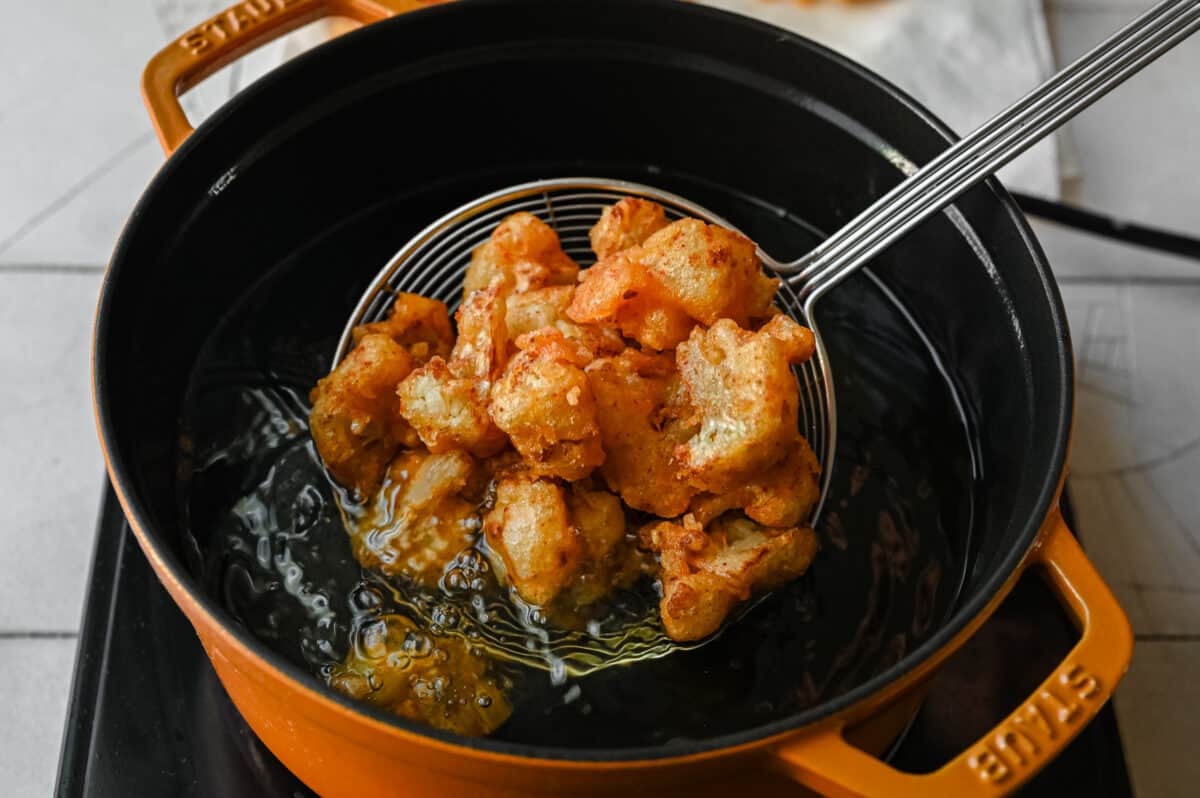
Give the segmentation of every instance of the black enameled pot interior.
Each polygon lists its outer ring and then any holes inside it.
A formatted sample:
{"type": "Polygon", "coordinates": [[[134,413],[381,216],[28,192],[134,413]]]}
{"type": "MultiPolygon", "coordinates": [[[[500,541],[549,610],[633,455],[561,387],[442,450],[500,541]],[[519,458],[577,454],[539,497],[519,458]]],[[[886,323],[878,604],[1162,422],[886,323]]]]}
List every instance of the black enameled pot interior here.
{"type": "MultiPolygon", "coordinates": [[[[740,197],[748,208],[777,208],[821,232],[835,229],[900,179],[906,163],[923,163],[945,146],[949,136],[941,125],[889,85],[811,43],[756,22],[683,3],[628,0],[606,3],[539,0],[467,1],[380,23],[319,48],[254,85],[203,125],[166,164],[131,217],[106,279],[97,325],[95,375],[102,434],[130,509],[168,565],[206,608],[274,666],[305,679],[304,671],[261,643],[231,619],[188,570],[179,512],[176,465],[181,401],[193,364],[212,330],[271,269],[302,252],[325,257],[325,269],[308,268],[309,289],[325,298],[327,314],[297,318],[298,327],[332,338],[368,280],[412,231],[461,201],[520,180],[581,174],[628,178],[680,191],[732,218],[770,250],[789,243],[729,204],[740,197]]],[[[648,748],[565,751],[484,739],[463,744],[522,754],[575,759],[644,759],[731,745],[813,721],[875,692],[942,645],[990,600],[1030,546],[1053,497],[1064,459],[1071,412],[1069,346],[1060,301],[1039,249],[1012,203],[998,186],[987,183],[881,256],[873,271],[912,315],[948,368],[963,406],[975,459],[969,518],[948,507],[950,545],[961,555],[966,577],[955,607],[923,641],[885,669],[830,700],[753,728],[648,748]]],[[[377,716],[432,736],[465,741],[397,719],[377,716]]]]}

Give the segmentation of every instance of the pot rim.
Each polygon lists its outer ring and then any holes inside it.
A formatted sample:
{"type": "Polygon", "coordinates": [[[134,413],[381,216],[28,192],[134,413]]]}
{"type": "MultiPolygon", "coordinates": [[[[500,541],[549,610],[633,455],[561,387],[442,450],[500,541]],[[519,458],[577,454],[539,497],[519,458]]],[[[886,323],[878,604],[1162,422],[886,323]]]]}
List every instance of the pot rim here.
{"type": "MultiPolygon", "coordinates": [[[[1036,510],[1026,519],[1020,537],[1025,544],[1013,547],[970,599],[958,607],[937,631],[893,666],[843,694],[782,719],[729,734],[661,745],[611,749],[559,748],[463,736],[433,728],[375,708],[342,695],[287,658],[271,650],[231,618],[169,546],[149,532],[151,515],[142,499],[125,489],[135,469],[120,456],[110,411],[110,387],[106,379],[114,284],[138,230],[137,220],[171,180],[176,168],[218,127],[270,87],[289,80],[292,73],[325,54],[356,47],[370,37],[388,37],[392,26],[401,27],[413,13],[423,18],[469,14],[477,2],[439,5],[374,23],[327,42],[278,67],[228,101],[202,123],[163,164],[140,197],[117,242],[103,280],[94,324],[92,363],[93,401],[101,448],[112,484],[131,528],[161,581],[182,590],[190,606],[175,598],[195,627],[202,622],[242,649],[243,656],[261,662],[319,702],[329,703],[397,732],[450,746],[463,754],[489,754],[526,761],[548,760],[558,764],[655,762],[662,763],[730,749],[745,749],[842,713],[876,695],[897,691],[916,678],[918,667],[957,642],[956,638],[994,604],[1034,545],[1045,518],[1052,511],[1066,462],[1072,421],[1074,368],[1063,302],[1041,247],[1011,195],[993,176],[985,184],[1019,235],[1046,297],[1056,335],[1054,356],[1061,379],[1050,467],[1037,494],[1036,510]]],[[[950,145],[957,137],[948,126],[890,81],[820,44],[765,22],[715,8],[666,0],[616,0],[620,4],[643,8],[652,4],[753,29],[815,53],[894,98],[919,122],[950,145]]],[[[509,0],[509,6],[538,0],[509,0]]]]}

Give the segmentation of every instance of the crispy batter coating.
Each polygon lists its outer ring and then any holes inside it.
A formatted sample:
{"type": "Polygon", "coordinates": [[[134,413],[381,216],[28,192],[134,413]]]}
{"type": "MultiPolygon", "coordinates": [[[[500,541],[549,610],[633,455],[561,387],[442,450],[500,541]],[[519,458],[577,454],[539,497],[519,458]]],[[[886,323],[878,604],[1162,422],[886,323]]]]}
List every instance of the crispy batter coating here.
{"type": "Polygon", "coordinates": [[[593,361],[585,370],[596,399],[598,421],[607,455],[600,472],[608,485],[631,507],[663,517],[676,517],[686,510],[696,490],[679,477],[674,457],[675,448],[689,439],[694,432],[682,419],[691,413],[678,407],[681,391],[672,389],[677,377],[674,359],[668,355],[648,355],[629,348],[619,356],[593,361]]]}
{"type": "Polygon", "coordinates": [[[522,335],[548,327],[556,328],[567,338],[578,342],[584,346],[595,356],[620,352],[626,346],[621,337],[614,329],[586,323],[576,323],[565,314],[576,292],[575,286],[553,286],[521,294],[512,294],[507,301],[507,323],[509,339],[514,340],[522,335]]]}
{"type": "Polygon", "coordinates": [[[517,294],[552,285],[571,285],[576,283],[579,267],[563,250],[557,233],[534,215],[521,211],[508,217],[495,229],[488,241],[475,249],[464,278],[464,296],[488,286],[497,275],[503,275],[510,280],[517,294]]]}
{"type": "Polygon", "coordinates": [[[508,356],[507,299],[512,288],[505,277],[497,276],[484,288],[468,295],[457,312],[458,337],[449,362],[450,369],[458,378],[491,381],[503,371],[508,356]]]}
{"type": "Polygon", "coordinates": [[[752,320],[768,318],[772,313],[772,303],[780,280],[768,278],[762,271],[754,243],[738,233],[691,218],[685,218],[672,223],[646,240],[642,247],[640,260],[674,300],[693,318],[708,326],[723,318],[733,319],[739,326],[750,327],[752,320]]]}
{"type": "Polygon", "coordinates": [[[648,570],[648,560],[626,533],[625,511],[618,497],[585,481],[565,487],[552,480],[535,478],[527,472],[508,472],[496,484],[495,503],[483,522],[488,544],[501,560],[497,573],[503,582],[512,586],[523,599],[546,609],[557,624],[576,628],[586,623],[585,609],[617,588],[629,585],[648,570]]]}
{"type": "Polygon", "coordinates": [[[479,382],[456,377],[442,358],[435,358],[426,365],[415,370],[401,382],[396,392],[399,400],[399,411],[431,451],[440,454],[461,448],[478,457],[488,457],[497,453],[507,444],[506,436],[496,426],[487,413],[486,394],[481,392],[479,382]]]}
{"type": "Polygon", "coordinates": [[[677,348],[677,359],[684,384],[700,423],[700,430],[674,453],[687,481],[700,490],[718,494],[730,492],[766,466],[783,459],[796,434],[800,390],[790,366],[812,355],[813,335],[788,317],[779,315],[756,333],[741,329],[730,319],[722,319],[708,330],[694,329],[688,341],[677,348]]]}
{"type": "Polygon", "coordinates": [[[798,365],[809,360],[815,352],[816,346],[815,337],[811,330],[801,325],[793,319],[783,314],[777,314],[759,329],[759,333],[764,333],[772,337],[779,345],[790,363],[798,365]]]}
{"type": "Polygon", "coordinates": [[[398,293],[385,321],[358,326],[351,332],[356,346],[366,335],[377,334],[387,335],[408,350],[417,364],[423,364],[435,356],[448,357],[455,341],[446,305],[439,301],[409,293],[398,293]]]}
{"type": "Polygon", "coordinates": [[[457,316],[459,332],[449,363],[437,356],[413,372],[397,388],[400,413],[416,431],[423,443],[436,454],[462,448],[479,457],[488,457],[500,451],[507,442],[505,435],[494,424],[487,411],[491,382],[503,369],[507,361],[508,335],[506,320],[506,304],[509,288],[504,276],[498,276],[485,289],[472,293],[460,308],[457,316]]]}
{"type": "MultiPolygon", "coordinates": [[[[646,571],[646,560],[626,534],[626,516],[620,498],[607,491],[576,483],[571,486],[566,495],[568,507],[572,520],[584,544],[584,559],[581,569],[566,594],[559,602],[568,611],[558,616],[565,620],[570,613],[588,607],[618,588],[627,587],[646,571]]],[[[564,625],[579,626],[578,619],[567,620],[564,625]]]]}
{"type": "Polygon", "coordinates": [[[599,221],[591,230],[589,235],[592,248],[598,259],[603,259],[629,248],[642,244],[649,236],[668,225],[663,207],[652,201],[630,197],[621,200],[604,210],[599,221]]]}
{"type": "Polygon", "coordinates": [[[704,494],[693,500],[690,510],[702,525],[730,509],[740,509],[753,520],[770,527],[787,527],[796,526],[806,522],[819,497],[820,465],[806,439],[797,432],[781,461],[766,466],[743,483],[723,495],[704,494]]]}
{"type": "Polygon", "coordinates": [[[657,351],[671,349],[686,339],[694,324],[693,320],[662,284],[648,271],[641,261],[641,250],[632,248],[611,256],[581,273],[582,281],[567,311],[567,316],[580,323],[592,323],[618,328],[623,335],[636,340],[644,347],[657,351]]]}
{"type": "Polygon", "coordinates": [[[319,452],[330,472],[337,481],[366,495],[373,493],[380,481],[389,462],[400,447],[416,444],[412,428],[402,418],[395,393],[397,385],[412,371],[413,359],[407,350],[387,335],[366,335],[331,374],[319,381],[310,396],[313,406],[310,417],[311,433],[319,452]]]}
{"type": "Polygon", "coordinates": [[[434,455],[420,449],[401,453],[393,461],[370,509],[360,518],[354,519],[349,530],[353,553],[363,567],[391,575],[403,575],[427,587],[436,587],[446,566],[456,555],[470,544],[479,525],[476,512],[477,502],[467,497],[478,470],[475,460],[463,450],[434,455]]]}
{"type": "Polygon", "coordinates": [[[733,607],[753,594],[776,587],[803,575],[817,552],[817,538],[810,528],[769,529],[735,515],[726,515],[714,521],[706,532],[690,514],[681,523],[661,522],[643,528],[640,535],[643,547],[659,553],[663,593],[659,608],[667,635],[677,641],[699,640],[717,631],[733,607]]]}
{"type": "Polygon", "coordinates": [[[527,474],[518,474],[500,479],[496,486],[494,506],[484,518],[484,529],[488,545],[501,557],[503,568],[497,568],[498,575],[526,601],[536,605],[548,605],[569,585],[579,571],[585,555],[585,544],[571,520],[563,487],[553,480],[537,478],[527,474]]]}
{"type": "Polygon", "coordinates": [[[572,520],[581,535],[587,560],[597,563],[603,562],[625,538],[626,524],[621,501],[617,496],[602,489],[589,488],[583,483],[572,484],[566,495],[566,499],[572,520]]]}
{"type": "Polygon", "coordinates": [[[521,337],[517,342],[521,350],[511,361],[505,373],[493,388],[490,413],[497,426],[507,434],[532,471],[539,476],[555,476],[570,480],[583,479],[604,461],[604,453],[596,417],[596,405],[588,380],[581,367],[590,360],[590,354],[584,347],[567,339],[556,328],[547,328],[521,337]]]}
{"type": "Polygon", "coordinates": [[[431,636],[406,617],[390,613],[360,627],[344,662],[334,668],[329,678],[330,686],[349,697],[367,702],[386,711],[442,729],[469,736],[487,735],[499,728],[511,715],[512,707],[502,689],[490,674],[490,662],[481,654],[473,653],[466,642],[456,638],[431,636]]]}

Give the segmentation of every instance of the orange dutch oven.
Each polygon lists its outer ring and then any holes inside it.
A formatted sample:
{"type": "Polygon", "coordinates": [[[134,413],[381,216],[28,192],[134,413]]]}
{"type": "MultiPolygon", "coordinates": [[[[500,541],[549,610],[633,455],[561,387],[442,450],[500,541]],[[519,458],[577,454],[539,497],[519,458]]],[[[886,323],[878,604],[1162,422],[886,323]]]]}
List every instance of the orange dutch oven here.
{"type": "MultiPolygon", "coordinates": [[[[557,744],[551,728],[542,740],[466,739],[352,702],[251,633],[205,575],[204,536],[190,531],[179,498],[188,486],[179,455],[197,444],[180,436],[180,408],[207,337],[268,275],[299,267],[294,313],[260,319],[328,355],[359,290],[407,235],[464,200],[525,179],[582,174],[627,178],[677,191],[718,210],[775,252],[835,228],[953,140],[945,126],[886,81],[805,39],[757,22],[690,4],[652,0],[422,3],[415,0],[247,0],[196,26],[151,59],[142,81],[145,101],[168,158],[128,222],[106,275],[95,330],[94,385],[97,418],[109,473],[131,526],[157,575],[192,623],[232,701],[267,747],[304,782],[325,796],[708,794],[728,793],[929,796],[995,795],[1014,790],[1061,751],[1108,700],[1129,663],[1133,641],[1126,617],[1058,515],[1074,405],[1070,340],[1059,295],[1039,246],[1008,194],[995,180],[979,186],[830,295],[828,333],[836,373],[886,381],[887,369],[903,367],[884,397],[843,408],[839,462],[810,583],[824,625],[806,626],[782,603],[769,618],[775,633],[810,636],[818,649],[858,641],[837,685],[732,728],[713,711],[711,727],[652,743],[631,732],[629,744],[557,744]],[[878,757],[916,712],[927,680],[986,621],[1021,576],[1032,569],[1044,577],[1079,630],[1078,643],[1027,700],[973,745],[931,774],[900,773],[878,757]],[[178,96],[222,66],[278,35],[328,14],[370,24],[302,55],[250,86],[193,131],[178,96]],[[880,483],[902,510],[880,522],[855,510],[867,466],[883,467],[869,441],[888,441],[899,465],[880,483]],[[891,357],[881,331],[895,329],[928,347],[923,362],[891,357]],[[897,598],[886,606],[863,599],[883,577],[897,598]],[[920,559],[939,562],[940,582],[914,579],[920,559]],[[871,317],[875,307],[903,308],[903,323],[871,317]],[[896,418],[920,421],[910,435],[896,418]],[[932,620],[918,631],[915,611],[932,620]]],[[[799,688],[804,665],[784,657],[783,675],[799,688]]],[[[315,358],[297,388],[328,362],[315,358]]]]}

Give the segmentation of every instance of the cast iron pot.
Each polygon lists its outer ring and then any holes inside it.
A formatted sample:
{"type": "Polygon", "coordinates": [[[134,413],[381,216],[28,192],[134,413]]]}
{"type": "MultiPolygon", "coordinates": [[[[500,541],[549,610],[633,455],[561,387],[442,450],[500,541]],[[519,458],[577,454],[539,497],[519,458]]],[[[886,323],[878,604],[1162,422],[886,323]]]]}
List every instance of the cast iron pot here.
{"type": "MultiPolygon", "coordinates": [[[[144,77],[144,97],[169,158],[133,212],[109,266],[98,308],[94,354],[95,407],[109,473],[133,530],[157,574],[197,631],[222,683],[252,728],[285,765],[323,796],[601,794],[632,788],[699,795],[795,781],[826,794],[892,796],[994,794],[1016,788],[1063,748],[1110,697],[1132,654],[1128,621],[1057,515],[1073,406],[1071,350],[1061,301],[1039,246],[1007,193],[992,180],[882,256],[875,271],[917,318],[958,382],[982,457],[969,569],[957,605],[919,647],[855,688],[784,719],[707,739],[650,748],[575,750],[461,738],[371,710],[334,693],[239,626],[185,564],[175,470],[179,408],[191,364],[210,329],[271,263],[400,196],[420,208],[423,194],[469,174],[492,189],[533,177],[609,174],[657,184],[676,174],[781,208],[829,232],[901,179],[903,162],[925,163],[952,139],[944,125],[885,81],[811,42],[764,24],[688,4],[655,0],[464,2],[427,8],[414,0],[261,0],[239,4],[181,37],[152,59],[144,77]],[[1079,643],[1027,701],[972,747],[929,775],[902,774],[875,756],[913,713],[929,676],[988,618],[1024,571],[1038,567],[1081,632],[1079,643]],[[373,23],[273,71],[192,132],[177,96],[209,73],[268,39],[328,13],[373,23]]],[[[404,240],[396,231],[382,230],[354,253],[372,271],[404,240]]],[[[312,286],[349,310],[355,297],[331,261],[326,284],[312,286]]],[[[419,211],[422,224],[448,208],[419,211]]]]}

